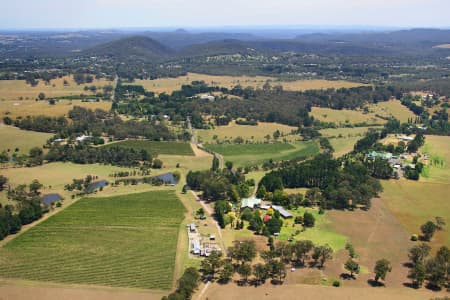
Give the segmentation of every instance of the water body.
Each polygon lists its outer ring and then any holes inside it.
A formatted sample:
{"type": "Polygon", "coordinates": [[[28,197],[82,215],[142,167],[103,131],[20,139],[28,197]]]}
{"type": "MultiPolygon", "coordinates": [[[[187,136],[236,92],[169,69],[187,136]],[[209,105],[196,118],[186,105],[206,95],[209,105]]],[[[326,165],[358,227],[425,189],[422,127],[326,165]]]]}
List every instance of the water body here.
{"type": "Polygon", "coordinates": [[[51,206],[53,202],[54,203],[59,201],[63,199],[62,198],[59,194],[54,193],[52,194],[48,194],[43,196],[42,201],[46,206],[51,206]]]}
{"type": "Polygon", "coordinates": [[[108,182],[105,180],[100,180],[100,181],[92,183],[91,185],[86,188],[85,192],[88,193],[92,193],[96,190],[102,187],[104,187],[108,185],[108,182]]]}

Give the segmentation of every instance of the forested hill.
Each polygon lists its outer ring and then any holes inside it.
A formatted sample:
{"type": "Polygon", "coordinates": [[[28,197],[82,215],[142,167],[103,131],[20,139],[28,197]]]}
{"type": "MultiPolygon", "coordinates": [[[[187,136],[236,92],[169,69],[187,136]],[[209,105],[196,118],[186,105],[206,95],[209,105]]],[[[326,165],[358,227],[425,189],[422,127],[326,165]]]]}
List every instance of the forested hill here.
{"type": "Polygon", "coordinates": [[[128,59],[132,58],[136,59],[157,61],[169,58],[174,54],[175,51],[148,37],[142,36],[132,36],[96,46],[83,52],[83,55],[100,56],[105,56],[118,59],[128,59]]]}

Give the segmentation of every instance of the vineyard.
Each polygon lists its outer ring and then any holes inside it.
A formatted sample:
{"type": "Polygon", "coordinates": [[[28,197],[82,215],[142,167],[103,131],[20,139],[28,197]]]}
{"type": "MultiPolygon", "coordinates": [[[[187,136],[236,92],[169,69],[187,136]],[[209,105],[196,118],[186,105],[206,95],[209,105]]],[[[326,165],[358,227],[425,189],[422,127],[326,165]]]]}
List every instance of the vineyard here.
{"type": "Polygon", "coordinates": [[[173,192],[165,191],[158,191],[106,198],[84,198],[16,238],[0,249],[0,267],[3,277],[55,282],[153,289],[168,289],[172,287],[179,226],[183,219],[184,207],[173,192]]]}

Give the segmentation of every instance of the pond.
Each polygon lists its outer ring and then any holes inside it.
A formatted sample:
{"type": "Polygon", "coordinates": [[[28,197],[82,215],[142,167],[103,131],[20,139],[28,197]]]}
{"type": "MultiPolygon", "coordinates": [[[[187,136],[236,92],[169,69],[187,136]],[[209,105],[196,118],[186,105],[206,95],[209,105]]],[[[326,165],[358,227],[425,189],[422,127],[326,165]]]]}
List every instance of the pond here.
{"type": "Polygon", "coordinates": [[[93,183],[86,188],[85,192],[88,193],[92,193],[96,190],[102,187],[104,187],[108,185],[108,182],[105,180],[101,180],[97,182],[95,182],[93,183]]]}
{"type": "Polygon", "coordinates": [[[59,201],[63,199],[62,198],[59,194],[54,193],[52,194],[48,194],[43,196],[42,201],[46,206],[51,206],[53,202],[54,203],[59,201]]]}

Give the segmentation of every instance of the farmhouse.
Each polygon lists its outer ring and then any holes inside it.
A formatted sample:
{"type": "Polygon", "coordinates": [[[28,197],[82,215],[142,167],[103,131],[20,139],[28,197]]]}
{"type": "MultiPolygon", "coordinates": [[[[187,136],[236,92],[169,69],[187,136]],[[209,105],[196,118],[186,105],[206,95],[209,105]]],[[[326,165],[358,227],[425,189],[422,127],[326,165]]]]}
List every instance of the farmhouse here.
{"type": "Polygon", "coordinates": [[[253,197],[247,198],[242,199],[241,206],[241,210],[242,210],[248,207],[248,208],[253,209],[260,206],[262,201],[261,199],[255,197],[255,196],[251,196],[253,197]]]}

